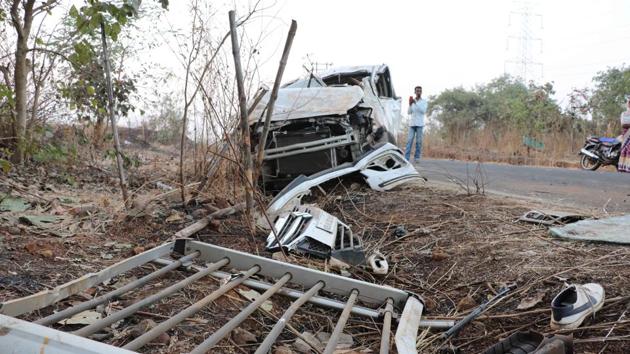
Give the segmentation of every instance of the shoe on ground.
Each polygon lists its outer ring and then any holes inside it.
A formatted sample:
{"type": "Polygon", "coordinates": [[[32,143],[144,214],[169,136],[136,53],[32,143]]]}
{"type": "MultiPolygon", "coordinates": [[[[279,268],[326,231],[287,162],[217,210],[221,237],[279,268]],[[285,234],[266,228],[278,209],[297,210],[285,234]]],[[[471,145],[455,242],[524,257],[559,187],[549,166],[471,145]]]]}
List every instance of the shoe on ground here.
{"type": "Polygon", "coordinates": [[[601,309],[603,305],[605,296],[604,290],[601,285],[592,283],[581,285],[572,285],[562,291],[551,302],[552,312],[551,321],[550,325],[552,329],[577,329],[587,317],[601,309]]]}
{"type": "Polygon", "coordinates": [[[486,350],[483,354],[574,354],[572,338],[571,336],[554,335],[546,337],[539,333],[532,331],[526,332],[517,332],[486,350]]]}

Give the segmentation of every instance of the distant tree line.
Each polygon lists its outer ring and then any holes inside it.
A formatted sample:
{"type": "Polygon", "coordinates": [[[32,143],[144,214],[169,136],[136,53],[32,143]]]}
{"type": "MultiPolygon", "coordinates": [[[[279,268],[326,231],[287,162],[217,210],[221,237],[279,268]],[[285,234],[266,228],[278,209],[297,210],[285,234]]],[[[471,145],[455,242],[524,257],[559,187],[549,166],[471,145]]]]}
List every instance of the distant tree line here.
{"type": "Polygon", "coordinates": [[[624,107],[624,95],[630,93],[630,68],[622,66],[618,68],[610,68],[597,74],[593,79],[594,84],[593,88],[576,89],[570,94],[568,105],[563,107],[553,98],[554,88],[552,82],[539,85],[528,83],[508,75],[497,78],[486,84],[469,89],[461,87],[446,90],[430,99],[429,113],[436,123],[436,127],[441,137],[449,144],[458,144],[481,132],[490,133],[497,142],[506,131],[517,131],[524,136],[539,137],[548,134],[562,134],[581,137],[592,134],[603,134],[616,135],[620,133],[619,117],[624,107]]]}

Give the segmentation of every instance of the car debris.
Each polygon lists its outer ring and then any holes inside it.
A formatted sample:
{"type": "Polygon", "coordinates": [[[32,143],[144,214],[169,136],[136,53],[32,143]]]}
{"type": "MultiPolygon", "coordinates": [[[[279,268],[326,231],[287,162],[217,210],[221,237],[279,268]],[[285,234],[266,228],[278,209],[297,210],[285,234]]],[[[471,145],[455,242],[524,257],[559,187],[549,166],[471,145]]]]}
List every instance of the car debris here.
{"type": "Polygon", "coordinates": [[[563,225],[583,220],[585,216],[573,213],[567,212],[558,211],[550,210],[530,210],[518,219],[521,221],[537,224],[548,226],[559,225],[563,225]]]}
{"type": "Polygon", "coordinates": [[[367,262],[372,272],[377,275],[385,275],[388,273],[389,269],[388,263],[385,257],[382,253],[378,251],[374,251],[368,258],[367,262]]]}
{"type": "Polygon", "coordinates": [[[310,194],[311,189],[326,182],[355,173],[361,174],[372,189],[379,191],[385,191],[410,181],[419,179],[420,175],[413,166],[404,157],[402,151],[390,143],[385,143],[366,153],[357,161],[353,163],[347,163],[315,174],[308,177],[301,175],[296,178],[275,196],[267,208],[267,214],[274,218],[284,211],[292,209],[300,205],[303,197],[310,194]]]}
{"type": "MultiPolygon", "coordinates": [[[[387,65],[344,67],[332,69],[320,74],[310,73],[307,77],[290,82],[279,89],[271,119],[270,134],[264,149],[262,182],[268,189],[277,190],[301,174],[309,175],[330,168],[334,168],[344,163],[356,161],[364,152],[377,145],[385,142],[396,143],[396,137],[399,133],[401,120],[401,99],[394,94],[390,71],[387,65]]],[[[268,91],[252,110],[248,117],[253,143],[257,144],[262,134],[265,112],[271,95],[268,91]]]]}
{"type": "Polygon", "coordinates": [[[512,353],[535,354],[574,354],[572,336],[557,335],[546,335],[533,331],[529,331],[525,332],[519,331],[489,348],[484,351],[483,354],[507,354],[512,353]]]}
{"type": "Polygon", "coordinates": [[[332,256],[336,259],[352,265],[357,265],[363,263],[365,258],[361,239],[354,235],[348,226],[332,215],[313,205],[304,205],[296,208],[292,211],[279,216],[274,225],[277,235],[272,231],[267,239],[266,250],[272,252],[278,252],[281,248],[299,253],[312,255],[321,258],[328,258],[332,256]]]}
{"type": "MultiPolygon", "coordinates": [[[[92,273],[54,288],[21,298],[0,303],[0,346],[13,348],[20,353],[38,353],[44,351],[49,354],[74,353],[132,353],[159,337],[188,317],[192,317],[206,306],[239,285],[264,292],[192,351],[192,353],[205,353],[234,330],[252,313],[274,295],[283,295],[295,299],[258,348],[257,353],[267,353],[290,318],[306,303],[344,311],[340,319],[354,315],[383,320],[381,348],[389,349],[392,319],[401,320],[394,340],[400,353],[415,353],[415,341],[418,327],[450,328],[454,321],[421,319],[423,303],[411,294],[395,288],[382,286],[269,259],[189,239],[180,239],[162,245],[117,263],[96,273],[92,273]],[[122,348],[86,338],[137,313],[140,309],[171,295],[207,275],[221,279],[216,289],[193,305],[157,324],[130,341],[125,341],[122,348]],[[172,271],[193,271],[191,275],[139,300],[116,312],[112,313],[70,333],[48,327],[62,320],[110,301],[151,282],[172,271]],[[122,287],[84,302],[74,303],[69,307],[31,322],[15,318],[24,314],[51,313],[40,310],[65,300],[109,279],[135,269],[150,262],[165,266],[122,287]],[[349,297],[346,302],[328,298],[326,294],[349,297]],[[172,254],[181,256],[176,260],[163,259],[172,254]],[[219,270],[225,267],[233,270],[229,273],[219,270]],[[288,284],[299,287],[302,291],[290,288],[288,284]],[[206,264],[201,266],[192,262],[206,264]]],[[[345,321],[340,320],[327,343],[329,347],[336,348],[345,321]]]]}
{"type": "Polygon", "coordinates": [[[566,239],[581,241],[603,242],[607,243],[626,244],[630,244],[630,233],[627,231],[630,230],[630,215],[626,215],[595,220],[582,220],[575,223],[559,227],[553,227],[549,229],[550,235],[566,239]]]}

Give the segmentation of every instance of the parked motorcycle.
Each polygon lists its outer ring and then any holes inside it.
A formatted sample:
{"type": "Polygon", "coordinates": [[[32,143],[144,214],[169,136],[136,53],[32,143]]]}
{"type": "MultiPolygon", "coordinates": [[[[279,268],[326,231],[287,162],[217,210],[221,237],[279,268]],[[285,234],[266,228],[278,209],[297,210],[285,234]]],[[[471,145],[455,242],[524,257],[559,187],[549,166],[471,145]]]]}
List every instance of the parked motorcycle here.
{"type": "Polygon", "coordinates": [[[585,143],[579,154],[581,155],[580,162],[580,168],[587,170],[596,170],[601,166],[612,165],[617,167],[620,155],[621,142],[617,138],[597,137],[591,137],[593,136],[587,138],[585,143]]]}

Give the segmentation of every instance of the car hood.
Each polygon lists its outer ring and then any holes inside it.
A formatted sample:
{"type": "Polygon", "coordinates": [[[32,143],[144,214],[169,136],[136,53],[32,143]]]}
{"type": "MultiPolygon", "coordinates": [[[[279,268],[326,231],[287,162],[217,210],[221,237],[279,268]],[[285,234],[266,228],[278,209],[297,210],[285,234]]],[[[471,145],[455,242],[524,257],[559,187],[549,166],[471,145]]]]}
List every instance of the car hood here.
{"type": "MultiPolygon", "coordinates": [[[[355,106],[360,102],[364,95],[363,88],[356,86],[330,86],[328,87],[294,88],[286,88],[278,90],[278,96],[274,106],[274,110],[271,121],[279,121],[303,118],[333,115],[342,115],[355,106]]],[[[253,124],[260,120],[264,122],[266,109],[270,96],[270,92],[268,92],[252,112],[248,118],[249,124],[253,124]]]]}

